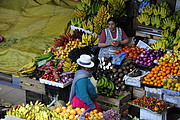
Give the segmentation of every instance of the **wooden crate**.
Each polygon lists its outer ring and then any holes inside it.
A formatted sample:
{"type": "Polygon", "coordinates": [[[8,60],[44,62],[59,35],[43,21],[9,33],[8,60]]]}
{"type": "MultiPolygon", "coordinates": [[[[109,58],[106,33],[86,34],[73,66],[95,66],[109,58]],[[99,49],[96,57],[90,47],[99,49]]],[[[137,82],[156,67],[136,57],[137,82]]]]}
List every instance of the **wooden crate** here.
{"type": "Polygon", "coordinates": [[[32,79],[30,78],[24,77],[20,77],[20,86],[22,89],[31,91],[41,94],[46,94],[45,89],[45,85],[41,83],[37,80],[32,79]]]}
{"type": "Polygon", "coordinates": [[[113,109],[113,110],[118,112],[120,113],[124,111],[129,108],[129,105],[126,103],[131,99],[131,95],[132,94],[129,93],[125,94],[123,98],[119,99],[112,98],[100,95],[97,96],[96,101],[101,103],[101,102],[106,104],[110,104],[116,106],[118,107],[116,108],[110,106],[108,106],[101,104],[99,104],[101,109],[104,111],[111,109],[113,109]]]}

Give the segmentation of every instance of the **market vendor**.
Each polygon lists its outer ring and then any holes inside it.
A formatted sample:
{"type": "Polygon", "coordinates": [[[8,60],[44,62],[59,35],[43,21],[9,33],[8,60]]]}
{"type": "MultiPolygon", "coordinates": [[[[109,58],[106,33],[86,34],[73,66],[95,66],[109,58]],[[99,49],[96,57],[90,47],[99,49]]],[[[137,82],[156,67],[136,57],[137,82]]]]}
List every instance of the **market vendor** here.
{"type": "Polygon", "coordinates": [[[113,56],[116,51],[117,50],[121,48],[123,44],[124,45],[129,43],[129,39],[124,31],[119,27],[117,27],[118,24],[115,18],[114,17],[110,17],[112,18],[109,18],[107,22],[108,24],[108,28],[107,28],[101,32],[100,38],[99,41],[98,47],[100,47],[100,49],[98,57],[100,60],[103,57],[108,57],[108,58],[113,56]]]}
{"type": "Polygon", "coordinates": [[[78,108],[82,108],[89,109],[87,108],[96,109],[100,112],[101,111],[99,105],[98,107],[98,103],[95,100],[97,96],[96,90],[94,85],[91,82],[89,78],[91,77],[91,69],[93,68],[94,64],[95,63],[91,61],[91,57],[90,56],[86,54],[82,54],[77,60],[77,62],[80,67],[81,68],[77,71],[76,71],[74,79],[72,84],[69,98],[70,104],[74,107],[78,108]]]}

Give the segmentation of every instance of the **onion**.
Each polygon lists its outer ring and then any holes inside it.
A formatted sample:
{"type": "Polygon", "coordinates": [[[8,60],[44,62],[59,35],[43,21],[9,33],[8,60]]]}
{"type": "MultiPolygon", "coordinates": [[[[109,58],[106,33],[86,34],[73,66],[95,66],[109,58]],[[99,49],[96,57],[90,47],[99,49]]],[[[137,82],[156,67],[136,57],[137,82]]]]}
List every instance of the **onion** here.
{"type": "Polygon", "coordinates": [[[147,66],[147,62],[144,62],[143,65],[146,66],[147,66]]]}
{"type": "Polygon", "coordinates": [[[148,67],[152,66],[152,63],[148,63],[147,65],[148,67]]]}
{"type": "Polygon", "coordinates": [[[136,60],[136,64],[139,64],[141,62],[138,60],[136,60]]]}
{"type": "Polygon", "coordinates": [[[149,56],[147,54],[143,56],[146,58],[149,56]]]}
{"type": "Polygon", "coordinates": [[[143,61],[138,62],[141,64],[143,64],[143,61]]]}
{"type": "Polygon", "coordinates": [[[141,57],[138,59],[142,61],[144,59],[141,57]]]}
{"type": "Polygon", "coordinates": [[[150,60],[153,61],[154,59],[154,57],[150,57],[150,60]]]}
{"type": "Polygon", "coordinates": [[[143,61],[147,61],[148,60],[146,56],[144,59],[143,57],[143,61]]]}
{"type": "Polygon", "coordinates": [[[147,60],[147,63],[153,62],[151,60],[147,60]]]}

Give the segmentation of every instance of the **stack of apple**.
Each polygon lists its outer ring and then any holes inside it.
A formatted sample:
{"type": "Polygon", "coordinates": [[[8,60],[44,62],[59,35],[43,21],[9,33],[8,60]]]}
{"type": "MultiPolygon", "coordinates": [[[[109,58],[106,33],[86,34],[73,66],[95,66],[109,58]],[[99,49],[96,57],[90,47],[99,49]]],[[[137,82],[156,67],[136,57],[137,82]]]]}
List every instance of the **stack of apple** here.
{"type": "MultiPolygon", "coordinates": [[[[166,62],[175,63],[176,65],[180,66],[180,51],[176,50],[172,52],[168,52],[158,60],[158,64],[160,64],[164,62],[166,62]]],[[[180,68],[180,67],[179,67],[179,68],[180,68]]]]}
{"type": "Polygon", "coordinates": [[[115,55],[119,54],[123,52],[126,52],[127,53],[126,57],[128,57],[136,59],[145,49],[144,48],[140,48],[134,44],[130,45],[132,46],[127,46],[127,45],[120,49],[116,50],[116,51],[115,55]]]}
{"type": "Polygon", "coordinates": [[[60,59],[67,58],[70,52],[75,48],[79,48],[79,45],[81,45],[81,40],[79,39],[73,39],[73,40],[68,42],[66,45],[58,47],[60,48],[56,50],[58,51],[54,52],[55,57],[56,56],[59,56],[55,58],[60,59]]]}

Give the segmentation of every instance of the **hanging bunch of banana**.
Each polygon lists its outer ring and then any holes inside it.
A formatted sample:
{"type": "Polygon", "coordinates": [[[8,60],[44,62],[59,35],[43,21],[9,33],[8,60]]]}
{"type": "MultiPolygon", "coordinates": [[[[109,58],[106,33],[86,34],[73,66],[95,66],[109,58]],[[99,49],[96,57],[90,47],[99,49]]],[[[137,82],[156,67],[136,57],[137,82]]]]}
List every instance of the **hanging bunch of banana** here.
{"type": "Polygon", "coordinates": [[[36,67],[37,68],[34,60],[32,59],[29,63],[23,66],[18,70],[18,74],[21,76],[28,76],[35,71],[36,67]]]}
{"type": "Polygon", "coordinates": [[[82,24],[80,18],[76,17],[75,17],[71,18],[70,22],[71,20],[71,25],[73,26],[82,27],[82,24]]]}
{"type": "Polygon", "coordinates": [[[63,72],[71,71],[75,71],[73,72],[77,71],[78,64],[75,62],[71,62],[73,61],[69,58],[66,58],[63,64],[63,68],[62,66],[63,70],[63,72]]]}
{"type": "Polygon", "coordinates": [[[176,29],[176,22],[169,17],[170,18],[167,18],[163,19],[162,24],[162,29],[170,29],[171,33],[172,32],[176,29]]]}
{"type": "Polygon", "coordinates": [[[81,0],[81,2],[78,2],[76,6],[78,10],[85,11],[83,12],[88,12],[89,7],[91,4],[91,0],[81,0]]]}
{"type": "Polygon", "coordinates": [[[82,21],[82,27],[83,29],[93,31],[94,30],[94,26],[92,20],[91,19],[87,19],[87,20],[82,21]]]}
{"type": "Polygon", "coordinates": [[[125,12],[125,10],[124,10],[126,6],[125,7],[125,3],[124,0],[108,0],[108,4],[110,9],[110,13],[114,15],[115,16],[121,17],[126,15],[125,12]]]}
{"type": "Polygon", "coordinates": [[[78,9],[75,9],[72,14],[73,18],[74,17],[80,18],[81,21],[85,19],[86,17],[86,12],[83,11],[78,9]]]}
{"type": "Polygon", "coordinates": [[[151,22],[150,16],[147,14],[143,14],[143,13],[137,16],[138,21],[142,24],[144,23],[145,25],[149,25],[151,22]]]}
{"type": "Polygon", "coordinates": [[[92,38],[91,42],[92,40],[91,44],[94,45],[98,45],[99,39],[99,38],[98,34],[94,33],[93,35],[92,33],[92,38]]]}
{"type": "Polygon", "coordinates": [[[108,8],[106,6],[102,5],[97,14],[94,18],[93,20],[94,28],[94,32],[97,32],[95,33],[100,34],[102,30],[106,28],[107,26],[107,21],[110,17],[114,16],[112,15],[108,12],[108,8]]]}
{"type": "Polygon", "coordinates": [[[95,33],[91,34],[93,33],[87,34],[89,33],[83,33],[82,38],[81,44],[82,42],[81,47],[84,47],[93,45],[97,45],[99,40],[98,34],[95,33]]]}
{"type": "Polygon", "coordinates": [[[145,13],[149,15],[152,15],[153,11],[153,7],[149,6],[145,6],[144,9],[141,9],[142,13],[145,13]]]}
{"type": "Polygon", "coordinates": [[[162,38],[163,39],[165,39],[172,33],[168,30],[170,29],[166,29],[161,32],[162,38]]]}
{"type": "Polygon", "coordinates": [[[173,49],[177,49],[176,50],[180,48],[180,27],[176,32],[176,37],[173,42],[174,46],[173,49]]]}
{"type": "Polygon", "coordinates": [[[156,26],[154,27],[159,28],[161,25],[161,18],[158,16],[152,16],[151,18],[151,22],[152,26],[156,26]]]}
{"type": "Polygon", "coordinates": [[[89,12],[88,10],[88,15],[92,15],[97,14],[97,13],[101,7],[102,5],[102,3],[98,2],[93,2],[90,7],[89,12]]]}
{"type": "Polygon", "coordinates": [[[171,17],[171,19],[173,19],[176,23],[177,24],[177,28],[180,27],[180,10],[176,11],[171,17]]]}
{"type": "Polygon", "coordinates": [[[151,47],[154,49],[160,49],[158,48],[165,49],[166,49],[168,45],[168,41],[166,40],[158,40],[158,41],[154,43],[151,47]]]}
{"type": "MultiPolygon", "coordinates": [[[[162,8],[166,9],[161,11],[167,11],[165,13],[166,16],[164,18],[167,16],[169,16],[172,12],[172,11],[168,2],[166,1],[162,1],[164,2],[160,2],[159,6],[162,8]]],[[[161,12],[163,13],[165,12],[161,12]]],[[[161,15],[162,15],[162,14],[161,13],[161,15]]]]}

